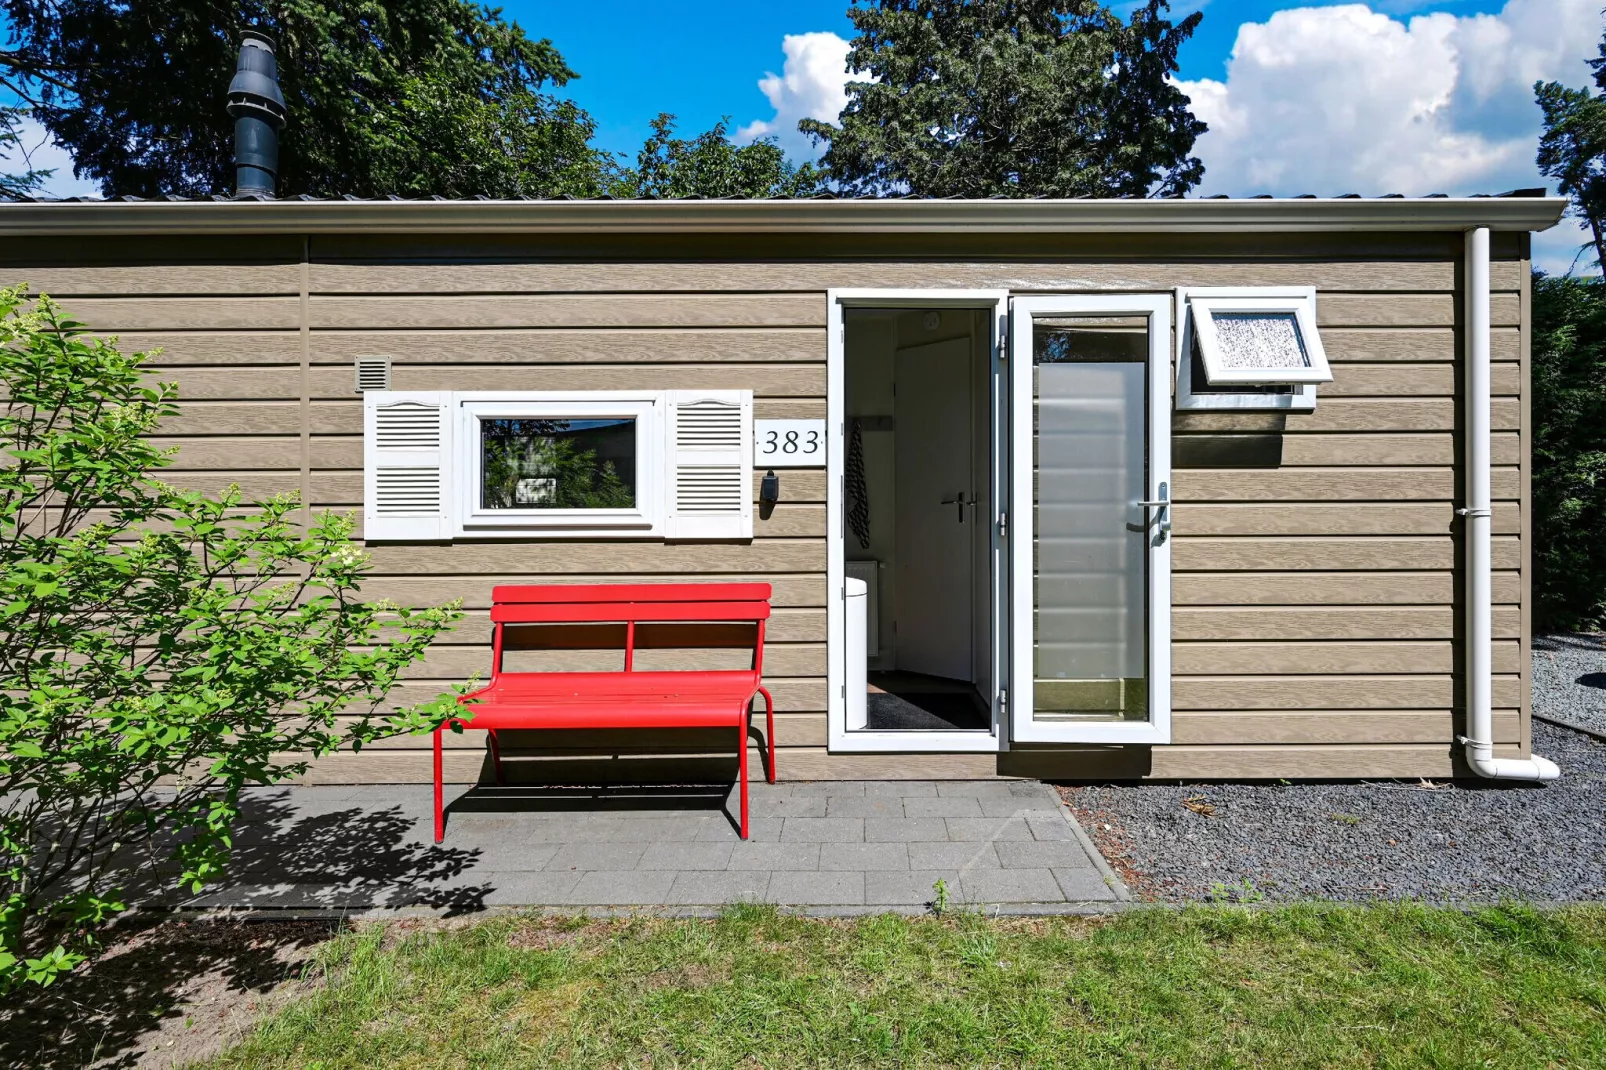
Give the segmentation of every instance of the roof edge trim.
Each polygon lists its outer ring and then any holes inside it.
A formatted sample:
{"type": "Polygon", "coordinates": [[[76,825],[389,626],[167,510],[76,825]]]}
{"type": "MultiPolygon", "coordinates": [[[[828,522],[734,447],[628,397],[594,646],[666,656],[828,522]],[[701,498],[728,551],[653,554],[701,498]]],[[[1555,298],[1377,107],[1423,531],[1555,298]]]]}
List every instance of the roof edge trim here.
{"type": "Polygon", "coordinates": [[[505,233],[578,234],[631,233],[1004,233],[1385,231],[1442,231],[1486,227],[1498,231],[1541,231],[1557,224],[1568,204],[1563,197],[1398,199],[937,200],[719,201],[348,201],[106,202],[0,203],[0,236],[198,235],[376,233],[505,233]]]}

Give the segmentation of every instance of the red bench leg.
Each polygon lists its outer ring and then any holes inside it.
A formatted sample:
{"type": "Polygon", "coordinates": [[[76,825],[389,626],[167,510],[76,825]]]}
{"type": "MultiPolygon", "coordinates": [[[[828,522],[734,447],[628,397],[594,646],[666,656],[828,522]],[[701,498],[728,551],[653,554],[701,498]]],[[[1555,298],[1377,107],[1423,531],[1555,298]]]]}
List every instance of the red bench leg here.
{"type": "Polygon", "coordinates": [[[442,736],[442,727],[438,725],[433,734],[433,773],[435,836],[435,843],[442,843],[444,836],[442,736]]]}
{"type": "Polygon", "coordinates": [[[774,715],[774,702],[769,692],[760,685],[759,690],[766,702],[766,732],[765,736],[768,753],[767,774],[767,781],[773,785],[776,781],[776,761],[774,715]]]}
{"type": "Polygon", "coordinates": [[[502,761],[497,733],[494,729],[488,731],[489,740],[493,758],[496,778],[498,786],[505,786],[502,761]]]}
{"type": "Polygon", "coordinates": [[[749,839],[747,732],[747,724],[745,716],[739,723],[739,739],[740,819],[740,835],[743,840],[749,839]]]}

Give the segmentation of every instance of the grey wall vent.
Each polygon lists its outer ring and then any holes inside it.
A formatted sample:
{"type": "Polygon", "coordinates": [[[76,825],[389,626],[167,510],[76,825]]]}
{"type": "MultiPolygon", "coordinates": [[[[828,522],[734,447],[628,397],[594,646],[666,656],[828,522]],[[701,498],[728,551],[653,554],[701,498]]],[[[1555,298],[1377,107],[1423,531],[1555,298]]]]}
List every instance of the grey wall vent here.
{"type": "Polygon", "coordinates": [[[370,391],[390,389],[391,375],[391,361],[389,357],[378,356],[374,357],[357,357],[355,364],[355,391],[359,393],[370,391]]]}

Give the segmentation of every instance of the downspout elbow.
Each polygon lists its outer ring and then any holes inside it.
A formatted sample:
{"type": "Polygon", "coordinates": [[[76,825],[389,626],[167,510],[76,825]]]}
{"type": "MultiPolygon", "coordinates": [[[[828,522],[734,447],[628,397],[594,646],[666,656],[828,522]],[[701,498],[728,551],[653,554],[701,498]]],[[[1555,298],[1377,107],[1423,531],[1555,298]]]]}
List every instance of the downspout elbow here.
{"type": "Polygon", "coordinates": [[[1488,779],[1536,782],[1549,782],[1560,778],[1560,770],[1552,761],[1536,754],[1527,759],[1497,758],[1493,756],[1493,747],[1490,742],[1461,737],[1466,761],[1477,775],[1488,779]]]}

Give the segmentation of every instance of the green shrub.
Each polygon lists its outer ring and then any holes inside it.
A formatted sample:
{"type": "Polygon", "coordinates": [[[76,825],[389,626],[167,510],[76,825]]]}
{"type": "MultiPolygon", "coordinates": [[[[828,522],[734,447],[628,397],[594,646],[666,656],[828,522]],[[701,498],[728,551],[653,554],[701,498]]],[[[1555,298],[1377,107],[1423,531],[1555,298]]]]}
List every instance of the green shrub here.
{"type": "Polygon", "coordinates": [[[45,297],[30,305],[22,287],[0,290],[0,445],[6,456],[0,467],[0,990],[28,981],[47,984],[93,950],[95,929],[123,908],[114,880],[140,847],[146,868],[168,865],[194,891],[218,876],[227,861],[242,788],[281,781],[305,771],[307,759],[384,734],[432,728],[450,695],[400,714],[374,715],[399,676],[458,615],[456,608],[407,609],[358,598],[367,558],[351,540],[353,520],[327,512],[307,525],[294,495],[248,504],[234,487],[215,499],[152,478],[172,458],[146,437],[176,411],[173,385],[151,385],[142,367],[146,354],[124,355],[111,340],[92,337],[45,297]],[[341,728],[339,713],[358,715],[341,728]]]}

